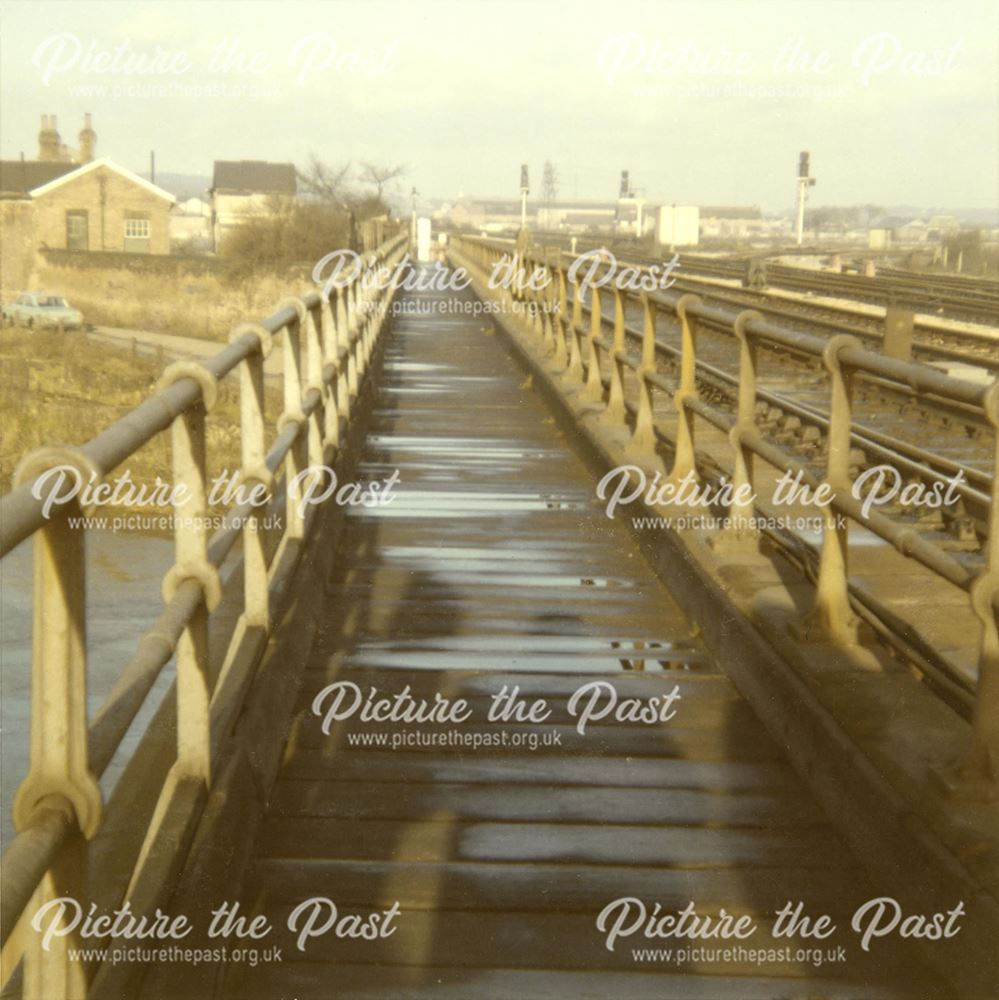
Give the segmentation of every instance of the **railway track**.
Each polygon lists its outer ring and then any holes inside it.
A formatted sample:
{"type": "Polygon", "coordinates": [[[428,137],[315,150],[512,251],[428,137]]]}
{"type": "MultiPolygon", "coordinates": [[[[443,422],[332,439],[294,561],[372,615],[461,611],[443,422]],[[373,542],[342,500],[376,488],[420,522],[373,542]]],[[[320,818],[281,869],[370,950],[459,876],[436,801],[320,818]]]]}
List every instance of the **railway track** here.
{"type": "MultiPolygon", "coordinates": [[[[814,270],[770,263],[767,267],[767,280],[770,285],[796,290],[803,290],[843,297],[882,306],[901,305],[919,312],[992,325],[999,325],[999,289],[993,281],[990,287],[966,290],[933,285],[931,281],[913,277],[871,277],[814,270]]],[[[681,254],[680,267],[691,272],[727,278],[741,278],[746,268],[737,262],[707,260],[681,254]]]]}
{"type": "MultiPolygon", "coordinates": [[[[919,394],[901,384],[867,375],[857,378],[854,405],[854,464],[857,472],[879,465],[893,465],[906,480],[932,487],[960,479],[959,502],[913,522],[913,526],[978,569],[982,562],[981,548],[989,529],[990,495],[995,456],[995,434],[979,410],[948,400],[919,394]]],[[[723,411],[735,413],[740,349],[730,332],[735,314],[749,308],[809,333],[853,334],[866,343],[882,337],[880,317],[867,315],[846,321],[842,316],[817,315],[811,303],[801,306],[774,305],[764,294],[748,289],[705,290],[703,283],[679,280],[669,293],[696,291],[708,306],[721,310],[719,322],[698,318],[697,380],[706,399],[723,411]]],[[[825,463],[829,392],[827,376],[818,357],[770,345],[760,352],[758,417],[761,427],[781,443],[792,447],[818,473],[825,463]]],[[[957,360],[999,372],[999,348],[976,342],[983,355],[919,341],[917,360],[957,360]]],[[[679,324],[666,311],[657,312],[657,360],[668,378],[675,374],[680,353],[679,324]]],[[[641,305],[635,296],[625,296],[626,333],[634,345],[641,340],[641,305]]],[[[603,325],[613,325],[614,297],[606,293],[600,296],[603,325]]],[[[619,263],[649,264],[661,261],[635,256],[618,258],[619,263]]],[[[585,300],[581,309],[589,318],[590,308],[585,300]]],[[[904,515],[902,509],[889,507],[885,510],[904,515]]]]}
{"type": "MultiPolygon", "coordinates": [[[[991,505],[991,473],[969,458],[958,434],[956,447],[934,450],[900,436],[900,428],[921,426],[901,409],[889,433],[884,428],[884,386],[862,382],[855,395],[851,479],[866,470],[887,465],[897,470],[905,486],[917,485],[931,490],[959,480],[954,504],[918,511],[894,501],[876,509],[959,561],[970,575],[978,575],[985,567],[991,505]]],[[[755,424],[760,431],[821,479],[828,455],[828,388],[815,379],[802,386],[803,359],[792,360],[782,352],[767,350],[758,357],[755,424]]],[[[880,601],[862,589],[851,588],[856,608],[881,637],[920,673],[933,691],[962,716],[969,719],[974,703],[974,680],[926,644],[880,601]]],[[[738,400],[738,368],[730,369],[731,355],[720,337],[704,336],[700,318],[696,378],[700,397],[716,416],[710,421],[720,428],[734,421],[738,400]]],[[[677,327],[662,317],[656,321],[656,375],[679,388],[681,351],[669,326],[677,327]]],[[[638,358],[641,352],[642,332],[639,326],[625,320],[626,350],[635,365],[623,365],[627,398],[635,398],[638,358]]],[[[777,530],[774,541],[814,579],[817,568],[813,552],[791,533],[777,530]]],[[[654,409],[656,420],[669,421],[676,417],[662,395],[654,409]]],[[[994,454],[995,443],[991,433],[980,454],[994,454]]],[[[602,366],[602,381],[609,386],[612,374],[602,366]]],[[[714,477],[730,475],[725,469],[715,469],[714,477]]],[[[927,413],[923,416],[934,420],[938,415],[927,413]]],[[[589,308],[582,306],[589,322],[589,308]]]]}
{"type": "MultiPolygon", "coordinates": [[[[605,399],[628,415],[615,417],[637,431],[642,408],[651,406],[652,431],[662,446],[665,469],[671,469],[680,440],[697,448],[696,468],[701,481],[719,486],[737,474],[731,450],[735,429],[763,465],[754,481],[774,480],[775,470],[798,475],[813,486],[825,479],[830,469],[831,399],[834,387],[824,365],[824,337],[807,324],[799,331],[765,316],[747,322],[754,350],[751,417],[742,413],[746,387],[736,318],[755,304],[745,300],[679,305],[683,287],[643,296],[629,290],[615,296],[605,284],[598,297],[602,323],[594,324],[589,293],[576,305],[571,282],[561,328],[540,321],[553,302],[552,290],[524,292],[519,298],[540,310],[535,321],[558,370],[565,364],[570,384],[583,383],[589,399],[605,399]],[[686,313],[686,330],[681,337],[680,313],[686,313]]],[[[990,541],[996,434],[985,413],[986,386],[941,375],[922,365],[873,358],[869,351],[845,348],[852,369],[847,476],[854,485],[865,472],[867,485],[883,471],[893,477],[894,495],[863,493],[875,506],[861,515],[861,495],[846,516],[868,528],[854,539],[857,546],[889,544],[963,589],[985,572],[990,541]],[[935,494],[938,501],[925,506],[910,498],[935,494]]],[[[851,608],[953,709],[969,719],[974,705],[974,671],[940,653],[861,576],[849,582],[851,608]]],[[[818,549],[828,536],[817,528],[776,524],[761,529],[778,550],[815,582],[819,572],[818,549]]],[[[781,511],[760,494],[755,509],[769,519],[781,511]]],[[[511,245],[496,241],[491,251],[507,254],[511,245]]]]}
{"type": "MultiPolygon", "coordinates": [[[[704,300],[735,308],[753,308],[768,317],[798,328],[832,335],[847,333],[860,337],[866,346],[878,349],[884,340],[884,317],[861,310],[848,311],[843,307],[808,301],[776,301],[773,295],[764,290],[728,287],[712,287],[704,282],[684,277],[683,271],[696,275],[704,259],[682,254],[679,267],[674,274],[677,289],[697,294],[704,300]]],[[[959,363],[982,368],[999,377],[999,290],[989,320],[997,327],[994,340],[983,333],[949,328],[943,324],[916,318],[914,322],[913,358],[928,363],[959,363]]],[[[719,262],[708,267],[715,272],[702,277],[730,280],[743,279],[746,265],[737,261],[719,262]]],[[[641,266],[662,265],[662,258],[616,251],[611,248],[619,262],[641,266]]],[[[804,280],[819,275],[817,282],[801,281],[798,285],[810,291],[821,291],[822,272],[803,272],[794,267],[785,269],[804,280]]],[[[977,287],[984,279],[964,278],[959,280],[977,287]]],[[[576,248],[580,252],[600,248],[595,245],[576,248]]],[[[833,278],[855,276],[828,275],[833,278]]]]}
{"type": "MultiPolygon", "coordinates": [[[[676,287],[699,294],[704,300],[738,308],[751,308],[793,327],[833,335],[847,332],[862,339],[867,347],[878,349],[884,340],[882,317],[855,312],[846,317],[841,310],[808,302],[775,304],[773,297],[764,292],[745,289],[713,289],[701,283],[678,278],[676,287]]],[[[919,335],[912,343],[912,358],[929,363],[954,362],[981,367],[994,374],[999,374],[999,330],[994,343],[982,338],[922,325],[917,321],[914,328],[919,335]]]]}
{"type": "MultiPolygon", "coordinates": [[[[941,488],[957,480],[958,503],[912,519],[913,527],[978,571],[983,564],[982,546],[988,534],[991,480],[995,445],[992,430],[974,410],[941,399],[929,402],[877,378],[859,378],[854,402],[855,422],[853,465],[858,473],[876,466],[892,465],[906,482],[941,488]]],[[[820,474],[825,464],[829,390],[826,376],[814,357],[796,354],[788,350],[764,349],[759,357],[757,418],[761,429],[820,474]]],[[[703,397],[720,410],[734,414],[737,405],[739,346],[723,327],[699,319],[697,381],[703,397]]],[[[657,365],[669,379],[678,373],[680,353],[678,324],[665,314],[657,317],[657,365]]],[[[637,351],[642,336],[636,309],[626,309],[626,334],[637,351]]],[[[903,507],[891,503],[883,509],[894,516],[906,516],[903,507]]],[[[602,306],[604,324],[612,324],[613,316],[602,306]]],[[[590,308],[582,303],[583,313],[589,318],[590,308]]]]}

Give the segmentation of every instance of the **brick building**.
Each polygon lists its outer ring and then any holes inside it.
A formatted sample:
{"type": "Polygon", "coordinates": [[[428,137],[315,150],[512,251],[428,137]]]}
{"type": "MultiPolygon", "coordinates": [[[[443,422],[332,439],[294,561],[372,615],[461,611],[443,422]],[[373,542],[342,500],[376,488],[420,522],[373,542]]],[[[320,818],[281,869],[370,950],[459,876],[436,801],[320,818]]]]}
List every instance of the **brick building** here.
{"type": "Polygon", "coordinates": [[[173,195],[106,158],[87,163],[32,190],[30,195],[34,205],[34,232],[36,246],[75,250],[166,254],[170,252],[170,210],[175,200],[173,195]]]}
{"type": "Polygon", "coordinates": [[[76,169],[76,165],[70,162],[54,162],[19,160],[0,161],[0,260],[0,291],[11,293],[25,286],[32,267],[35,245],[34,222],[34,204],[30,195],[30,191],[76,169]]]}

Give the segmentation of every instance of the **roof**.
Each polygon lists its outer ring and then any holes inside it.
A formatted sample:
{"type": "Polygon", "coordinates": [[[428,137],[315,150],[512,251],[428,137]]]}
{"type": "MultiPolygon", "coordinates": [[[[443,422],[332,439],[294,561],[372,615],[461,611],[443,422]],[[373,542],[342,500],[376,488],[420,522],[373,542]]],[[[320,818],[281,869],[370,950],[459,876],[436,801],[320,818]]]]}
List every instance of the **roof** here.
{"type": "Polygon", "coordinates": [[[76,169],[78,165],[73,163],[31,160],[1,160],[0,165],[0,196],[4,197],[19,196],[27,198],[30,191],[76,169]]]}
{"type": "Polygon", "coordinates": [[[103,167],[109,169],[152,194],[173,203],[176,199],[173,195],[129,170],[116,164],[107,157],[103,157],[75,167],[69,172],[37,187],[33,188],[30,192],[32,198],[43,196],[55,189],[86,174],[103,167]]]}
{"type": "Polygon", "coordinates": [[[215,161],[212,190],[248,194],[259,193],[295,195],[297,191],[297,176],[294,163],[273,163],[264,161],[242,160],[240,161],[215,161]]]}

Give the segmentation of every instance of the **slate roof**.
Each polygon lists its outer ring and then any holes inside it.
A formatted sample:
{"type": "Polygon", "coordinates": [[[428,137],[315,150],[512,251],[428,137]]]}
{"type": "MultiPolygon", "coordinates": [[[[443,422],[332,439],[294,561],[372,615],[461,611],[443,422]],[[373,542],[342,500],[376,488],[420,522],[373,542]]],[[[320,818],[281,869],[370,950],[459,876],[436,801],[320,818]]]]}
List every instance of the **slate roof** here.
{"type": "Polygon", "coordinates": [[[79,164],[73,163],[17,159],[19,160],[0,160],[0,198],[27,198],[30,191],[79,168],[79,164]]]}
{"type": "Polygon", "coordinates": [[[212,190],[223,193],[236,194],[250,194],[257,193],[295,195],[297,190],[297,182],[295,166],[290,163],[273,163],[264,161],[242,160],[240,161],[215,161],[214,168],[212,190]]]}

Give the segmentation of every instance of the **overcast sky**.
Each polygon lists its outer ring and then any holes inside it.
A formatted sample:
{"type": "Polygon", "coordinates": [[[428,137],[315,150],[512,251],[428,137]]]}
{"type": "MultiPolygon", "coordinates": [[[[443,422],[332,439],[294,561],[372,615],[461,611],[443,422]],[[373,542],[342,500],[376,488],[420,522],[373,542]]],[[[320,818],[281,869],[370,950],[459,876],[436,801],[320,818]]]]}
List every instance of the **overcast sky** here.
{"type": "Polygon", "coordinates": [[[40,114],[57,114],[63,141],[75,146],[83,111],[93,112],[99,154],[145,172],[153,148],[158,170],[209,175],[214,159],[266,159],[302,163],[312,151],[331,163],[366,160],[407,164],[408,172],[398,189],[447,198],[465,194],[517,196],[520,162],[529,162],[536,192],[546,158],[558,165],[561,198],[615,198],[621,168],[649,198],[708,204],[759,204],[774,210],[792,205],[798,151],[809,149],[816,178],[811,204],[877,203],[994,208],[999,197],[999,0],[918,2],[911,0],[654,2],[391,2],[57,2],[6,0],[0,4],[0,150],[5,158],[34,155],[40,114]]]}

